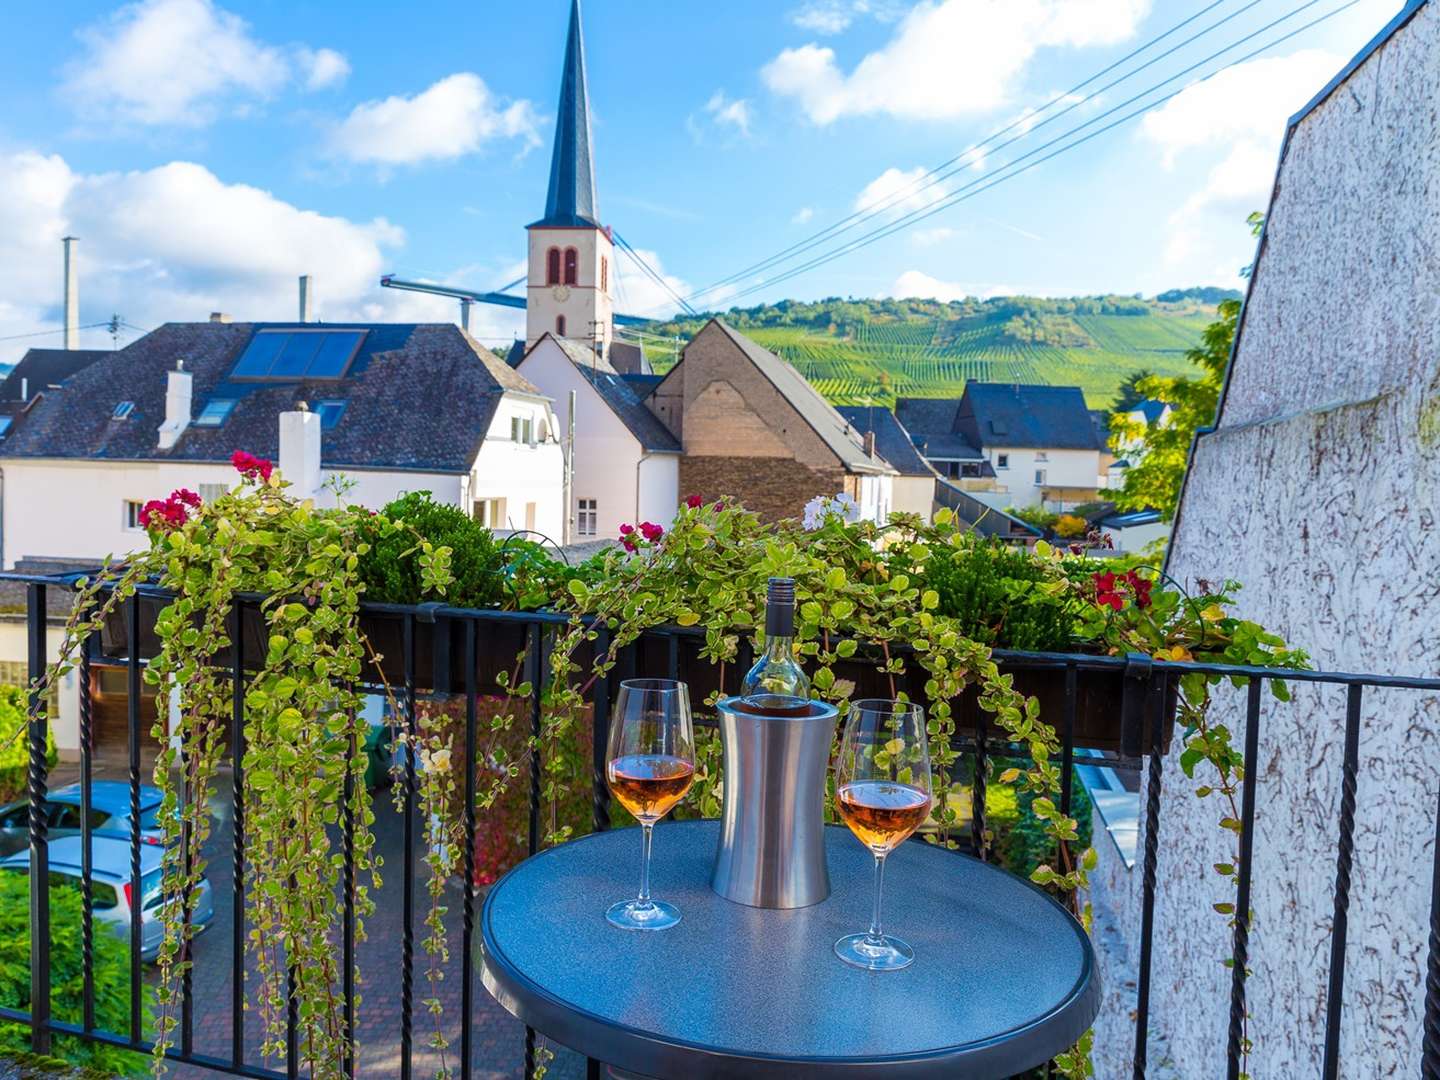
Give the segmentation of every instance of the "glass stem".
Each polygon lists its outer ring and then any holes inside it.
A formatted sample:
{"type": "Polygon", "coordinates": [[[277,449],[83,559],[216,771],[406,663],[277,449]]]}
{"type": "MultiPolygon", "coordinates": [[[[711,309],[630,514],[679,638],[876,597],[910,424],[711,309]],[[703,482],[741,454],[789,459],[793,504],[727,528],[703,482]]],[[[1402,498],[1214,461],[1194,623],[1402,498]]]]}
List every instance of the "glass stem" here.
{"type": "Polygon", "coordinates": [[[883,935],[881,927],[881,909],[885,859],[884,855],[877,855],[875,859],[875,877],[874,900],[871,925],[867,936],[872,944],[877,944],[883,942],[883,935]]]}
{"type": "Polygon", "coordinates": [[[650,895],[649,878],[652,838],[653,824],[642,823],[643,850],[642,857],[642,866],[640,890],[637,899],[637,906],[642,908],[650,906],[650,895]]]}

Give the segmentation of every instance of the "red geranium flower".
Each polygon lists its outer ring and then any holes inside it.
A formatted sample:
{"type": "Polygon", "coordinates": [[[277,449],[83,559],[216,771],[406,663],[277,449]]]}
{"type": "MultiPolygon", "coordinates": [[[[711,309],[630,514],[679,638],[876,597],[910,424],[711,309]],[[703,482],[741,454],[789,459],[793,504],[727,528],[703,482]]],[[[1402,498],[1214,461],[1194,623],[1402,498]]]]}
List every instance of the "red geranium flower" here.
{"type": "Polygon", "coordinates": [[[140,525],[147,530],[166,530],[183,526],[189,518],[184,503],[173,494],[168,500],[150,500],[143,506],[138,518],[140,525]]]}
{"type": "Polygon", "coordinates": [[[194,508],[199,508],[202,504],[202,499],[198,494],[188,489],[181,488],[173,491],[170,497],[171,500],[194,508]]]}
{"type": "Polygon", "coordinates": [[[693,494],[686,498],[685,502],[686,506],[692,509],[699,509],[703,504],[703,500],[699,495],[693,494]]]}
{"type": "Polygon", "coordinates": [[[1124,598],[1116,589],[1116,577],[1114,573],[1097,573],[1092,576],[1096,594],[1095,599],[1096,603],[1102,606],[1107,606],[1117,611],[1122,609],[1124,605],[1124,598]]]}
{"type": "Polygon", "coordinates": [[[640,531],[646,540],[653,543],[659,540],[664,534],[664,529],[659,525],[648,521],[642,523],[639,527],[640,531]]]}
{"type": "Polygon", "coordinates": [[[269,482],[274,466],[270,460],[258,457],[242,450],[237,450],[232,456],[231,463],[244,477],[251,479],[258,479],[262,482],[269,482]]]}

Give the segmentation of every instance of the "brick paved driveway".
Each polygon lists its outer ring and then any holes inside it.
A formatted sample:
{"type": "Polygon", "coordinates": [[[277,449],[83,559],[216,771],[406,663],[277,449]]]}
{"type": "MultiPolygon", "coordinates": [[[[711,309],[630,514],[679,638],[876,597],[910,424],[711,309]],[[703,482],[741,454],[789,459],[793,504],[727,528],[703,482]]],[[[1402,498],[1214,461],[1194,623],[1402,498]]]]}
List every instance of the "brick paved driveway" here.
{"type": "MultiPolygon", "coordinates": [[[[356,1075],[368,1078],[391,1078],[399,1076],[401,1016],[400,985],[403,925],[402,895],[403,823],[386,793],[375,797],[377,851],[384,861],[382,888],[375,893],[376,911],[367,924],[367,940],[357,947],[364,984],[357,1028],[360,1044],[356,1075]]],[[[232,1031],[231,986],[233,909],[230,780],[227,770],[219,782],[221,793],[212,804],[216,825],[206,851],[216,902],[216,922],[196,940],[194,982],[196,1052],[229,1058],[232,1031]]],[[[479,958],[477,945],[472,1019],[473,1063],[475,1080],[509,1080],[523,1075],[524,1028],[490,998],[478,979],[479,958]]],[[[456,1077],[460,1027],[462,889],[453,881],[447,889],[447,925],[452,955],[440,987],[445,1031],[452,1045],[448,1060],[456,1077]]],[[[424,955],[418,944],[423,934],[424,874],[417,852],[415,1078],[432,1076],[439,1057],[425,1047],[434,1021],[417,1006],[429,992],[424,979],[424,955]]],[[[556,1080],[574,1080],[585,1077],[584,1059],[559,1047],[548,1076],[556,1080]]],[[[263,1064],[255,1050],[259,1044],[258,1016],[245,1014],[247,1059],[253,1064],[263,1064]]],[[[179,1065],[170,1072],[177,1080],[226,1075],[209,1069],[179,1065]]],[[[76,779],[75,767],[61,766],[52,771],[51,785],[58,786],[76,779]]],[[[97,765],[97,778],[126,779],[125,774],[97,765]]],[[[283,1070],[283,1062],[269,1062],[269,1067],[283,1070]]]]}

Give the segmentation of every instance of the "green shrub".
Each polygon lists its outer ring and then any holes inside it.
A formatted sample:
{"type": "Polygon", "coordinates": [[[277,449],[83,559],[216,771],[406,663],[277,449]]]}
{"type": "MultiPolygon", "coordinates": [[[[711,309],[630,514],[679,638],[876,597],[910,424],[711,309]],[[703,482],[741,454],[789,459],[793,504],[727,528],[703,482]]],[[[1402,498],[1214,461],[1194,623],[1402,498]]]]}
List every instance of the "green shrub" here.
{"type": "Polygon", "coordinates": [[[370,538],[371,548],[360,560],[360,575],[365,588],[365,599],[378,602],[412,604],[441,599],[448,604],[465,607],[495,606],[504,597],[503,559],[492,533],[457,507],[436,502],[427,490],[406,495],[388,504],[381,513],[392,520],[404,522],[407,527],[388,536],[370,538]],[[427,595],[423,588],[415,532],[437,546],[450,547],[453,581],[444,597],[427,595]]]}
{"type": "MultiPolygon", "coordinates": [[[[52,1014],[55,1021],[83,1023],[83,971],[81,938],[82,900],[79,888],[52,884],[50,891],[50,967],[52,1014]]],[[[30,946],[29,875],[8,870],[0,872],[0,1006],[27,1012],[30,1006],[30,946]]],[[[96,921],[94,935],[94,971],[95,1017],[98,1028],[121,1033],[130,1030],[129,945],[112,931],[108,924],[96,921]]],[[[148,1056],[68,1036],[56,1035],[54,1054],[70,1062],[101,1070],[110,1075],[140,1075],[148,1071],[148,1056]]],[[[0,1023],[0,1056],[25,1053],[30,1047],[28,1026],[16,1023],[0,1023]]],[[[142,1020],[148,1030],[152,991],[143,986],[142,1020]]]]}
{"type": "MultiPolygon", "coordinates": [[[[0,802],[9,802],[19,797],[26,791],[29,757],[27,730],[28,693],[24,688],[11,685],[0,685],[0,802]]],[[[57,757],[52,728],[47,737],[47,757],[50,764],[55,765],[57,757]]]]}
{"type": "MultiPolygon", "coordinates": [[[[991,832],[998,862],[1008,871],[1027,879],[1038,866],[1045,864],[1057,869],[1055,842],[1046,835],[1044,823],[1031,811],[1035,793],[1018,791],[1012,786],[993,783],[986,788],[986,822],[991,832]]],[[[1073,775],[1071,817],[1076,819],[1078,839],[1072,843],[1071,850],[1078,857],[1092,842],[1092,801],[1079,777],[1073,775]]],[[[1003,768],[1005,763],[996,763],[996,768],[1003,768]]]]}
{"type": "Polygon", "coordinates": [[[1060,518],[1060,514],[1046,510],[1039,506],[1025,507],[1016,507],[1012,506],[1005,512],[1037,528],[1044,530],[1053,529],[1060,518]]]}
{"type": "Polygon", "coordinates": [[[925,565],[925,581],[939,595],[939,613],[959,619],[963,633],[991,647],[1041,651],[1066,650],[1071,646],[1075,623],[1063,600],[1041,590],[1046,571],[1029,552],[992,540],[972,539],[965,545],[934,553],[925,565]]]}

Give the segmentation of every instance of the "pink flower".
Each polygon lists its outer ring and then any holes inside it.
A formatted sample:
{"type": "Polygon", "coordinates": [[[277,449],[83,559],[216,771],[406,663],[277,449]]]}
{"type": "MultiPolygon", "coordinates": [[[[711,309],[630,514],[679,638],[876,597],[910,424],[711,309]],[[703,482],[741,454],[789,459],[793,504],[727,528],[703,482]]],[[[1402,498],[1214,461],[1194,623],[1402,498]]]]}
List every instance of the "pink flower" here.
{"type": "Polygon", "coordinates": [[[232,456],[231,463],[242,475],[249,479],[258,479],[262,482],[269,482],[274,466],[270,460],[258,457],[242,450],[237,450],[232,456]]]}
{"type": "Polygon", "coordinates": [[[171,493],[170,500],[194,508],[199,508],[202,504],[202,499],[198,494],[188,489],[181,488],[176,490],[171,493]]]}
{"type": "Polygon", "coordinates": [[[654,542],[660,540],[664,533],[664,528],[656,524],[648,521],[642,523],[639,527],[641,533],[647,541],[654,542]]]}
{"type": "Polygon", "coordinates": [[[685,505],[692,509],[699,509],[703,504],[703,500],[699,495],[693,494],[686,498],[685,505]]]}
{"type": "Polygon", "coordinates": [[[628,552],[633,553],[637,550],[637,546],[633,536],[636,527],[628,523],[621,525],[619,529],[621,546],[628,552]]]}
{"type": "Polygon", "coordinates": [[[183,526],[188,520],[188,514],[182,501],[173,496],[166,500],[150,500],[143,506],[138,518],[140,525],[147,530],[156,530],[163,531],[183,526]]]}

